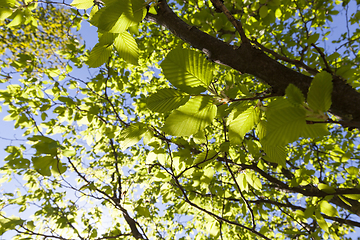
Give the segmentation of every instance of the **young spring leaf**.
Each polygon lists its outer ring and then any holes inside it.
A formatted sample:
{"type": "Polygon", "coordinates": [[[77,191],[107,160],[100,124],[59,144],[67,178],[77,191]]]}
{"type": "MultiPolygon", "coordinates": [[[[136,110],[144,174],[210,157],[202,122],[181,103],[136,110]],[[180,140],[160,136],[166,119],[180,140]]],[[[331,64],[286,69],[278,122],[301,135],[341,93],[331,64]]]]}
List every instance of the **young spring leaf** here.
{"type": "Polygon", "coordinates": [[[190,94],[198,94],[206,90],[206,89],[212,80],[213,65],[202,55],[194,50],[184,49],[178,49],[173,50],[167,55],[165,59],[161,64],[165,77],[177,88],[190,94]]]}
{"type": "Polygon", "coordinates": [[[186,103],[189,99],[189,95],[175,89],[160,89],[155,93],[150,96],[147,101],[147,107],[151,110],[157,112],[163,113],[168,112],[179,107],[180,106],[186,103]]]}
{"type": "Polygon", "coordinates": [[[332,102],[331,97],[333,86],[332,81],[332,77],[329,73],[325,72],[321,72],[316,75],[313,80],[309,89],[307,100],[308,103],[310,108],[315,111],[324,112],[328,111],[330,107],[332,102]]]}
{"type": "Polygon", "coordinates": [[[170,115],[166,120],[164,125],[163,130],[169,134],[175,136],[189,136],[195,134],[200,130],[203,129],[210,124],[216,115],[216,107],[213,103],[213,99],[209,96],[197,96],[192,98],[184,105],[180,107],[172,113],[170,115]]]}
{"type": "Polygon", "coordinates": [[[123,58],[126,61],[134,65],[138,65],[139,50],[136,42],[134,38],[129,33],[125,31],[126,32],[119,33],[117,37],[115,38],[114,45],[119,54],[119,56],[123,58]]]}

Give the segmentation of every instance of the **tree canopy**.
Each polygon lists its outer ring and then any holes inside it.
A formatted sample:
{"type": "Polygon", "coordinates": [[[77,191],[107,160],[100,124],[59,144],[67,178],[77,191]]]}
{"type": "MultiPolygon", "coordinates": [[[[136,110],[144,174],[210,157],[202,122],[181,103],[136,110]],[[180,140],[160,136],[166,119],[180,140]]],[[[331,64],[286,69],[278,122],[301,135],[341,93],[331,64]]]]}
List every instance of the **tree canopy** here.
{"type": "Polygon", "coordinates": [[[360,156],[359,134],[360,124],[360,57],[359,52],[360,26],[360,1],[306,0],[93,0],[54,1],[29,0],[0,0],[1,57],[0,100],[7,115],[3,121],[11,121],[23,134],[21,139],[8,139],[7,154],[1,166],[0,235],[9,234],[15,239],[284,239],[349,239],[349,233],[360,227],[360,191],[359,182],[360,156]],[[86,46],[80,35],[84,21],[97,29],[98,40],[95,46],[86,46]],[[14,181],[18,181],[19,188],[14,189],[14,181]]]}

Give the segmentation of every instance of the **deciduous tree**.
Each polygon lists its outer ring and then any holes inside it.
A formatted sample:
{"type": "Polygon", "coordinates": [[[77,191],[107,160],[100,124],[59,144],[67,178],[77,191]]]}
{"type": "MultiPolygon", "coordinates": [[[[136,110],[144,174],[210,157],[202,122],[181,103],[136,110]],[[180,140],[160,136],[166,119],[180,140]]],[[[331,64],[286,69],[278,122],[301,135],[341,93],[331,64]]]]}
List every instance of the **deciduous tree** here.
{"type": "Polygon", "coordinates": [[[23,138],[10,140],[2,168],[2,196],[0,200],[0,234],[13,233],[14,239],[313,239],[348,239],[350,231],[360,226],[359,147],[360,111],[359,74],[359,1],[305,0],[200,0],[169,1],[117,0],[76,0],[68,2],[1,0],[0,5],[1,35],[1,85],[0,98],[8,114],[4,119],[23,131],[23,138]],[[86,20],[98,30],[98,43],[87,51],[77,32],[86,20]],[[18,189],[9,188],[16,179],[23,185],[18,189]],[[87,68],[90,76],[84,76],[87,68]]]}

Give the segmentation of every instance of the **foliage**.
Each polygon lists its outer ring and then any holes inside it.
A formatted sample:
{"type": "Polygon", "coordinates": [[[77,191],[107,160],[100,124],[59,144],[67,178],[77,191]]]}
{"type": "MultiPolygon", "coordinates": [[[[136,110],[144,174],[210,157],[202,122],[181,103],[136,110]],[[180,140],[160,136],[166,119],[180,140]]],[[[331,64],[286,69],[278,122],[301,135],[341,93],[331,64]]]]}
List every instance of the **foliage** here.
{"type": "Polygon", "coordinates": [[[8,114],[3,121],[13,121],[15,128],[22,129],[26,143],[9,142],[1,171],[3,195],[0,200],[0,234],[13,233],[15,239],[301,239],[348,239],[349,232],[360,226],[359,149],[360,110],[359,75],[359,28],[360,14],[352,9],[360,3],[352,1],[308,0],[189,1],[97,0],[75,0],[71,3],[65,2],[0,0],[1,100],[8,114]],[[98,43],[89,51],[76,33],[86,20],[98,29],[98,43]],[[18,189],[8,188],[20,176],[23,187],[18,189]],[[337,26],[338,18],[345,18],[346,28],[337,26]],[[87,68],[91,73],[88,78],[83,74],[87,68]],[[80,68],[82,77],[75,77],[80,68]]]}

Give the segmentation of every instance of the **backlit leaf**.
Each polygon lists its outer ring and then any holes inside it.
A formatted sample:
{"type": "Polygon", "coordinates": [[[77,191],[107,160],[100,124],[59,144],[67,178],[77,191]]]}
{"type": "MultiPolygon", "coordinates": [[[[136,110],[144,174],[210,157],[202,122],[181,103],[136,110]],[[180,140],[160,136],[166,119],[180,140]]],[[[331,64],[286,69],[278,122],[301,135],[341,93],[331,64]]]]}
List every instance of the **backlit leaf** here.
{"type": "Polygon", "coordinates": [[[90,55],[87,64],[90,66],[88,67],[94,68],[98,67],[102,65],[108,61],[110,56],[111,56],[111,52],[113,48],[112,45],[107,46],[103,46],[98,43],[98,44],[94,45],[96,46],[91,50],[90,55]]]}
{"type": "Polygon", "coordinates": [[[212,78],[213,65],[201,54],[193,50],[185,49],[178,49],[173,50],[167,55],[165,59],[161,64],[166,79],[170,81],[173,85],[181,90],[186,92],[190,94],[198,94],[204,91],[208,86],[213,79],[212,78]]]}
{"type": "Polygon", "coordinates": [[[245,111],[239,115],[233,120],[230,122],[229,129],[229,137],[230,143],[236,145],[236,144],[240,144],[246,133],[248,132],[259,122],[260,118],[260,112],[259,108],[252,106],[245,111]]]}
{"type": "Polygon", "coordinates": [[[120,135],[122,139],[121,144],[121,149],[124,150],[140,141],[140,140],[143,136],[147,130],[147,126],[141,123],[136,123],[134,124],[133,124],[123,130],[122,130],[120,135]]]}
{"type": "Polygon", "coordinates": [[[120,33],[126,31],[129,27],[138,23],[145,17],[146,12],[145,5],[144,1],[140,0],[123,0],[121,1],[110,1],[109,5],[99,10],[94,16],[92,20],[93,24],[97,26],[101,31],[113,33],[120,33]]]}
{"type": "Polygon", "coordinates": [[[70,4],[73,6],[77,8],[78,9],[87,9],[93,6],[94,5],[94,1],[92,0],[72,0],[74,1],[70,4]]]}
{"type": "Polygon", "coordinates": [[[170,115],[166,120],[163,130],[169,134],[175,136],[189,136],[193,134],[196,134],[199,130],[203,129],[210,124],[214,118],[216,114],[216,106],[212,103],[213,99],[208,96],[197,96],[192,98],[184,105],[180,107],[172,113],[170,115]]]}
{"type": "Polygon", "coordinates": [[[177,108],[182,105],[186,103],[189,99],[189,95],[174,89],[160,89],[155,93],[150,96],[147,101],[147,107],[151,110],[156,112],[160,112],[162,113],[170,111],[177,108]]]}
{"type": "Polygon", "coordinates": [[[332,102],[331,97],[333,87],[332,80],[332,76],[327,72],[323,71],[323,72],[317,74],[314,78],[309,89],[307,100],[308,103],[310,108],[315,111],[325,112],[329,110],[330,107],[332,102]]]}
{"type": "Polygon", "coordinates": [[[136,42],[134,38],[129,33],[125,31],[126,32],[119,33],[114,42],[114,45],[120,57],[124,59],[126,61],[134,65],[138,65],[139,50],[136,42]]]}

